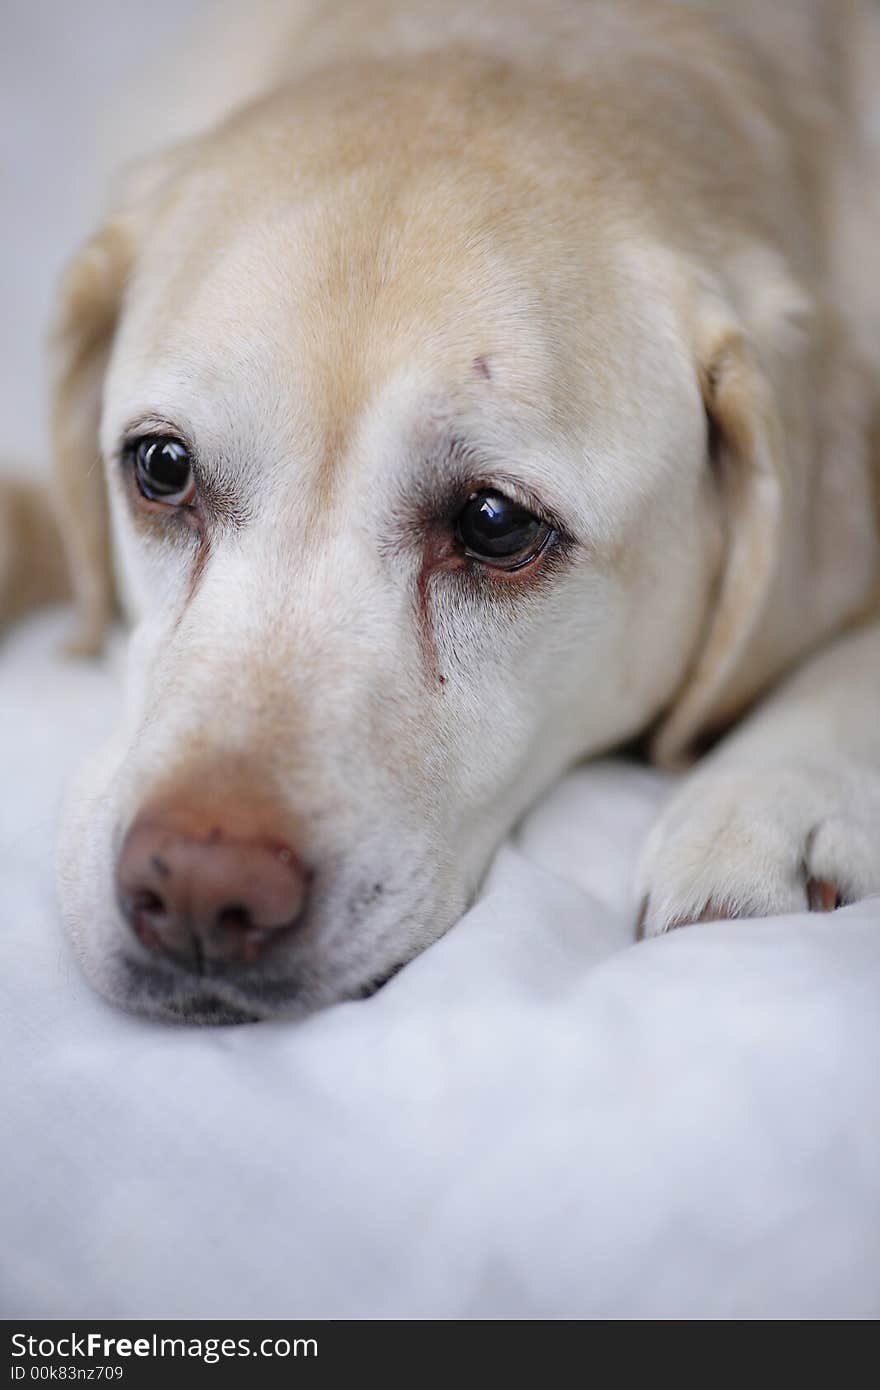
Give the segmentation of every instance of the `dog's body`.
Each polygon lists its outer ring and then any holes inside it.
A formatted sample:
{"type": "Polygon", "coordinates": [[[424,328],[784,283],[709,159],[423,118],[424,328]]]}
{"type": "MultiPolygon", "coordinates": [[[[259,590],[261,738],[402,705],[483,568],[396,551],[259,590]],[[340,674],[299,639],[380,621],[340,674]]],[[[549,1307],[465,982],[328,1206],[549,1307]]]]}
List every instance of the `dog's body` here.
{"type": "MultiPolygon", "coordinates": [[[[880,63],[872,18],[860,4],[791,0],[779,5],[569,0],[437,5],[417,0],[274,2],[219,23],[176,117],[183,142],[137,166],[110,220],[71,265],[55,338],[56,507],[80,605],[82,647],[97,646],[114,604],[103,472],[93,467],[99,435],[105,459],[118,589],[133,625],[126,720],[72,799],[63,857],[64,909],[89,975],[109,997],[152,1013],[212,1020],[311,1007],[363,991],[444,931],[475,893],[493,847],[530,802],[573,760],[648,734],[657,759],[675,763],[778,687],[687,779],[647,846],[640,889],[647,932],[706,916],[821,908],[880,889],[880,660],[877,418],[880,413],[880,141],[870,104],[880,63]],[[156,443],[191,485],[180,497],[143,492],[156,443]],[[506,506],[519,525],[501,536],[505,557],[472,544],[475,506],[496,525],[506,506]]],[[[32,561],[6,539],[6,605],[32,561]]],[[[42,562],[28,593],[49,598],[59,581],[42,562]]],[[[36,507],[32,527],[52,551],[51,525],[36,507]]]]}

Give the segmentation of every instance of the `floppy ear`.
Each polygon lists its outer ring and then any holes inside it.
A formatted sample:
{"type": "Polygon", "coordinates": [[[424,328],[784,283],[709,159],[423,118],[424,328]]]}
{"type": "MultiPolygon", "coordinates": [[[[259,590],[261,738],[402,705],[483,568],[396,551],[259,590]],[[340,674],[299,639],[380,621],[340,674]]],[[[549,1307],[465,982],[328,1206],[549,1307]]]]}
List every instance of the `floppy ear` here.
{"type": "Polygon", "coordinates": [[[742,260],[730,300],[702,285],[692,332],[698,372],[709,425],[711,462],[716,471],[724,524],[724,550],[715,596],[701,644],[687,677],[653,737],[651,752],[659,763],[674,767],[719,733],[796,660],[860,613],[877,581],[880,558],[874,515],[872,466],[869,451],[871,413],[877,398],[877,377],[849,325],[827,307],[813,304],[773,255],[759,254],[742,260]]]}
{"type": "Polygon", "coordinates": [[[173,194],[173,178],[196,141],[182,143],[142,159],[125,169],[119,186],[115,215],[76,253],[62,277],[50,342],[51,386],[51,427],[53,451],[53,501],[68,563],[77,613],[77,630],[70,649],[84,655],[98,652],[116,605],[107,502],[99,442],[104,377],[140,236],[173,194]]]}
{"type": "Polygon", "coordinates": [[[782,555],[786,484],[781,423],[770,384],[743,329],[720,301],[706,298],[700,309],[696,330],[697,367],[709,426],[711,466],[715,469],[724,518],[724,552],[714,603],[702,643],[684,684],[652,739],[652,754],[661,765],[675,766],[686,760],[696,742],[714,734],[750,700],[760,684],[760,675],[749,662],[750,649],[770,605],[782,555]]]}
{"type": "Polygon", "coordinates": [[[131,264],[130,240],[123,226],[112,223],[90,238],[70,263],[62,279],[51,343],[52,391],[53,498],[71,577],[78,622],[71,649],[84,655],[98,652],[115,607],[107,503],[98,439],[104,375],[110,352],[122,295],[131,264]]]}

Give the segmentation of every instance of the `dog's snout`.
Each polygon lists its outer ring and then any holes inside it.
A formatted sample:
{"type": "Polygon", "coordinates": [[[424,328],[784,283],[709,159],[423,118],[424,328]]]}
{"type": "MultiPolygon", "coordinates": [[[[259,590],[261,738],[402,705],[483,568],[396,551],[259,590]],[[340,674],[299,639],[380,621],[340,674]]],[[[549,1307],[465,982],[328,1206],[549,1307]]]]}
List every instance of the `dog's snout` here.
{"type": "Polygon", "coordinates": [[[281,840],[240,837],[217,821],[202,831],[188,827],[184,832],[170,820],[149,816],[136,819],[126,838],[117,865],[117,892],[120,906],[130,926],[144,945],[200,970],[206,963],[236,965],[254,962],[301,919],[307,898],[308,876],[293,848],[281,840]]]}

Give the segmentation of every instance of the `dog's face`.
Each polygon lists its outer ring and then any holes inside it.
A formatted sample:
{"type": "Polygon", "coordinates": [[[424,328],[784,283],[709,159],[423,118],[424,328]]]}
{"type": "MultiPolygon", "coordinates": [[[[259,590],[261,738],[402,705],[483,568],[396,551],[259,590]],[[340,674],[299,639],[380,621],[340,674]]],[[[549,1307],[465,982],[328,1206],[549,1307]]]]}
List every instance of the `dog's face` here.
{"type": "Polygon", "coordinates": [[[610,203],[585,206],[537,156],[498,167],[495,148],[464,150],[436,134],[396,155],[382,134],[296,123],[277,103],[192,153],[146,213],[103,384],[102,440],[120,584],[133,617],[124,726],[93,763],[71,799],[63,849],[64,908],[88,976],[116,1003],[156,1015],[208,1021],[293,1013],[364,993],[445,931],[473,898],[495,845],[532,800],[573,760],[636,735],[669,705],[698,643],[718,562],[704,402],[664,267],[610,203]],[[163,874],[186,879],[168,925],[163,874]],[[278,901],[251,880],[275,873],[278,901]]]}

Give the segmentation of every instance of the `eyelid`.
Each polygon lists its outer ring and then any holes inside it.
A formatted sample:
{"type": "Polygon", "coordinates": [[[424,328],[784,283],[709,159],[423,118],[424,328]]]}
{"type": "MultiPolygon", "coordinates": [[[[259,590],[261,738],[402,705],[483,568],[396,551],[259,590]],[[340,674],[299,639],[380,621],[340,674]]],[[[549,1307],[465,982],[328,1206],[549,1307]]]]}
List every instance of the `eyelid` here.
{"type": "Polygon", "coordinates": [[[486,476],[471,480],[467,491],[458,504],[459,509],[475,496],[481,493],[495,493],[505,497],[532,515],[559,535],[572,540],[569,530],[560,519],[542,500],[516,479],[504,474],[487,474],[486,476]]]}
{"type": "Polygon", "coordinates": [[[194,442],[188,431],[179,424],[156,414],[151,413],[133,418],[124,428],[119,436],[113,457],[122,459],[140,439],[150,436],[167,436],[179,441],[186,449],[195,468],[197,461],[197,453],[194,442]]]}
{"type": "Polygon", "coordinates": [[[544,534],[534,549],[520,556],[511,557],[511,562],[507,563],[501,559],[492,559],[478,555],[466,549],[464,553],[467,558],[477,563],[480,567],[488,572],[503,576],[513,576],[531,568],[548,552],[557,547],[565,549],[567,544],[560,539],[559,535],[548,523],[542,523],[545,528],[544,534]]]}

